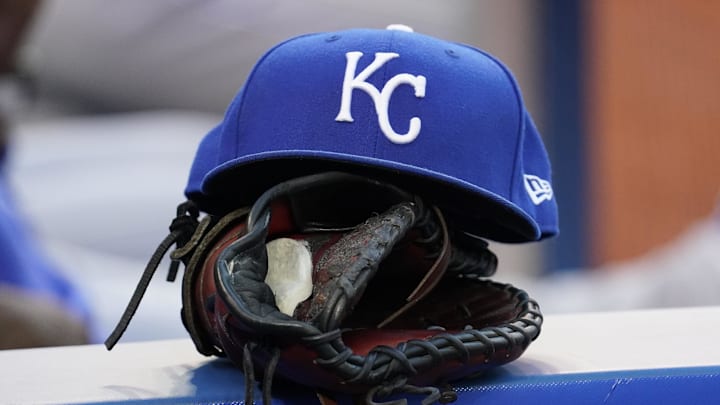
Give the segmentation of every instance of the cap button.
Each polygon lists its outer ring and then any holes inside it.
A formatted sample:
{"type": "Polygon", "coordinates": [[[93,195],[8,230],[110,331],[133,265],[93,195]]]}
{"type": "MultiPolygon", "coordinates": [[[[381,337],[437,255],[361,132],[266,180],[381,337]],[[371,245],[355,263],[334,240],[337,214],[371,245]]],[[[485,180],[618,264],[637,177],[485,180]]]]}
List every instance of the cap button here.
{"type": "Polygon", "coordinates": [[[414,32],[414,30],[409,26],[402,24],[391,24],[386,27],[387,30],[394,30],[408,32],[414,32]]]}

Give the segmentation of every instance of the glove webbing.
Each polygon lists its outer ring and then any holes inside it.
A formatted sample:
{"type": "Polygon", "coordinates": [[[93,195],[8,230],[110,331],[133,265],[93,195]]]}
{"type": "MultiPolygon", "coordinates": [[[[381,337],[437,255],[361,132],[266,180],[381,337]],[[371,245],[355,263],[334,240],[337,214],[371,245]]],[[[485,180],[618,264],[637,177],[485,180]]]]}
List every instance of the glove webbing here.
{"type": "Polygon", "coordinates": [[[470,326],[458,334],[442,333],[425,340],[411,340],[401,343],[395,348],[381,346],[373,349],[365,356],[354,355],[350,349],[343,344],[340,336],[342,332],[338,329],[328,332],[302,338],[303,342],[318,353],[317,363],[339,374],[349,382],[359,382],[371,385],[381,384],[396,372],[411,376],[450,360],[465,362],[473,355],[482,354],[489,359],[498,351],[502,349],[512,351],[515,346],[525,347],[539,335],[542,318],[538,304],[523,291],[511,286],[485,280],[477,282],[501,286],[511,293],[521,308],[519,315],[513,320],[502,325],[480,329],[475,329],[470,326]]]}

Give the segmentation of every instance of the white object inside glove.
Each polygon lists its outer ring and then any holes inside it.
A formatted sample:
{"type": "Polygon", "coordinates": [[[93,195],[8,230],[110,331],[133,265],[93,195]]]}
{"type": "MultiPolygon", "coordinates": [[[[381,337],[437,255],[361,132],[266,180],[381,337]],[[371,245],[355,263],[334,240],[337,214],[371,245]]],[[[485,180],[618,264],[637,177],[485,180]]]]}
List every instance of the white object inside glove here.
{"type": "Polygon", "coordinates": [[[308,243],[288,238],[278,238],[266,244],[268,260],[268,268],[265,283],[270,287],[274,294],[277,307],[285,314],[292,316],[298,304],[310,297],[313,289],[312,278],[313,265],[308,243]]]}

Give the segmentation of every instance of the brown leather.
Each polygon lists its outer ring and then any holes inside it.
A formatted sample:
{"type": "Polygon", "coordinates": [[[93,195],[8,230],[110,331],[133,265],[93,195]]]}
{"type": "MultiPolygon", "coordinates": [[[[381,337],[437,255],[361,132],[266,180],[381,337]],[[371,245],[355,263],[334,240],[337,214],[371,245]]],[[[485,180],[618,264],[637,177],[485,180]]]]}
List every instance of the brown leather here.
{"type": "Polygon", "coordinates": [[[418,285],[406,299],[407,303],[378,324],[376,328],[382,328],[403,314],[415,305],[432,291],[445,274],[451,257],[450,239],[446,223],[442,213],[438,208],[433,207],[441,232],[441,248],[435,261],[418,285]]]}

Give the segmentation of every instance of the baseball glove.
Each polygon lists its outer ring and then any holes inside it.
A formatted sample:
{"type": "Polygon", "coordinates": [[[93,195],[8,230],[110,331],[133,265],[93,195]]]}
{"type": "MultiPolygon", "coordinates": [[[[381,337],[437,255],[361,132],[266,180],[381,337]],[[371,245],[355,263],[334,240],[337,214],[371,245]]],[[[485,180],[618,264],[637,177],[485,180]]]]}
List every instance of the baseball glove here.
{"type": "Polygon", "coordinates": [[[243,369],[246,379],[246,403],[252,403],[254,377],[261,375],[264,403],[270,403],[272,379],[277,375],[315,389],[327,397],[336,392],[354,394],[373,405],[377,399],[406,394],[424,394],[423,404],[454,401],[455,395],[448,383],[517,359],[540,332],[542,317],[537,304],[522,290],[486,279],[494,274],[498,261],[484,240],[455,230],[445,221],[441,210],[392,185],[347,173],[329,172],[293,179],[274,186],[261,195],[252,206],[218,216],[208,215],[198,222],[199,212],[192,203],[182,204],[166,238],[153,256],[121,321],[105,344],[110,350],[129,323],[158,264],[172,245],[177,243],[168,280],[174,280],[179,261],[185,266],[182,288],[182,320],[200,354],[226,356],[243,369]]]}

